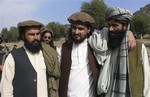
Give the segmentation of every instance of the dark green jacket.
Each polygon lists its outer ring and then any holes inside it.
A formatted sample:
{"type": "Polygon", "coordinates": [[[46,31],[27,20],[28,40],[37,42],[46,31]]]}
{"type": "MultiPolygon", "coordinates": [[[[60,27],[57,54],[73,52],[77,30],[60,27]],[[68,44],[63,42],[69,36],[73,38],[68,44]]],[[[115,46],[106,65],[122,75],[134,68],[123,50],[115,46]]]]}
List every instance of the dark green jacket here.
{"type": "Polygon", "coordinates": [[[49,97],[58,97],[59,80],[61,74],[60,73],[60,65],[57,58],[57,54],[55,50],[55,49],[44,43],[42,43],[42,50],[45,61],[46,66],[47,70],[47,74],[48,86],[48,93],[49,97]]]}
{"type": "Polygon", "coordinates": [[[138,41],[136,42],[136,46],[134,50],[130,52],[129,53],[129,74],[131,93],[132,97],[144,97],[142,96],[143,94],[144,80],[143,75],[143,71],[141,59],[141,51],[142,43],[138,41]]]}

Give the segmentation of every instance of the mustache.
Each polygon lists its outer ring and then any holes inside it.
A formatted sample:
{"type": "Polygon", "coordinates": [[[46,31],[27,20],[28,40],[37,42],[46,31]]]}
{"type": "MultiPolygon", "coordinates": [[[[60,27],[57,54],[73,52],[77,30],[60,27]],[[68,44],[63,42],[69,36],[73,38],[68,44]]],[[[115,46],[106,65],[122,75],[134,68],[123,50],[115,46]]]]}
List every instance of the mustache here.
{"type": "Polygon", "coordinates": [[[74,36],[80,36],[80,34],[79,33],[75,34],[77,33],[73,33],[72,36],[76,35],[74,36]]]}
{"type": "Polygon", "coordinates": [[[40,43],[40,40],[34,39],[31,43],[31,44],[36,42],[39,43],[40,43]]]}

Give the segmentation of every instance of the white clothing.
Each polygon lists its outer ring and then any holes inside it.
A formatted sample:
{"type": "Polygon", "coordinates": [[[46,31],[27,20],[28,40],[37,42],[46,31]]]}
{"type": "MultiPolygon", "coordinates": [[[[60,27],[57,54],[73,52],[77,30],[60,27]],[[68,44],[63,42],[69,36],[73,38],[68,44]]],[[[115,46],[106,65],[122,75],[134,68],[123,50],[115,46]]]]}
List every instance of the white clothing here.
{"type": "MultiPolygon", "coordinates": [[[[72,61],[70,74],[68,86],[68,90],[67,97],[93,97],[93,77],[91,69],[89,64],[87,63],[89,63],[88,58],[88,48],[87,39],[85,39],[82,43],[78,44],[73,43],[72,52],[71,57],[72,61]]],[[[59,50],[57,50],[59,55],[59,58],[61,58],[60,51],[61,53],[61,49],[59,50]]]]}
{"type": "Polygon", "coordinates": [[[146,46],[142,44],[141,56],[142,54],[141,58],[143,66],[144,76],[144,90],[143,91],[144,97],[150,97],[150,68],[148,56],[146,47],[144,47],[146,46]]]}
{"type": "MultiPolygon", "coordinates": [[[[97,31],[96,31],[90,36],[89,40],[88,40],[91,46],[96,54],[95,55],[96,58],[99,63],[102,62],[100,63],[104,62],[101,60],[99,59],[105,58],[105,56],[101,56],[101,53],[102,55],[106,55],[105,54],[105,48],[107,51],[107,49],[106,45],[107,47],[108,35],[108,29],[106,28],[102,29],[101,32],[97,31]],[[98,40],[101,43],[97,43],[98,40]],[[100,50],[100,53],[97,52],[99,52],[100,50]],[[101,52],[103,51],[104,51],[104,52],[101,52]],[[102,53],[104,53],[104,54],[102,54],[102,53]],[[100,55],[98,55],[99,53],[100,55]]],[[[142,55],[141,58],[143,68],[144,74],[144,88],[143,93],[144,95],[142,96],[146,97],[150,97],[150,68],[149,61],[146,48],[144,44],[142,44],[141,55],[142,55]]],[[[116,54],[118,54],[115,52],[119,50],[115,49],[117,50],[112,52],[114,53],[113,56],[110,58],[112,58],[110,64],[111,62],[112,68],[112,73],[110,70],[111,74],[113,74],[114,70],[114,65],[116,62],[117,61],[113,58],[116,58],[116,54]]],[[[105,96],[106,97],[110,97],[110,92],[109,90],[105,96]]],[[[110,82],[110,87],[108,88],[112,87],[112,82],[114,81],[110,81],[111,83],[110,82]]],[[[102,65],[103,65],[103,64],[100,64],[102,65]]],[[[106,74],[105,76],[107,76],[106,74]]],[[[111,77],[110,79],[112,79],[111,77]]]]}
{"type": "MultiPolygon", "coordinates": [[[[44,62],[44,58],[41,50],[39,53],[35,54],[30,53],[28,50],[25,50],[25,52],[26,52],[29,59],[32,65],[37,73],[37,97],[48,97],[47,85],[46,74],[46,67],[44,62]]],[[[15,63],[11,53],[10,53],[6,59],[6,60],[4,64],[2,75],[1,84],[1,94],[2,96],[0,97],[13,97],[13,87],[12,82],[14,78],[15,72],[15,63]]],[[[20,57],[22,56],[17,56],[20,57]]]]}

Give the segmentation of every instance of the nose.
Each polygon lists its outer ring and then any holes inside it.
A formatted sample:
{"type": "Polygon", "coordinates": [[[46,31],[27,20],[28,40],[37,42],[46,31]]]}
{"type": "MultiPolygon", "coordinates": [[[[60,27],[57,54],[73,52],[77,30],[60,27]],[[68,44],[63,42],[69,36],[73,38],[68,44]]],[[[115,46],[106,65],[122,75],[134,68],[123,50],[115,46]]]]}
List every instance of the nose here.
{"type": "Polygon", "coordinates": [[[79,29],[74,29],[74,33],[77,34],[80,32],[79,29]]]}
{"type": "Polygon", "coordinates": [[[112,31],[115,29],[111,26],[109,26],[109,31],[113,32],[112,31]]]}
{"type": "Polygon", "coordinates": [[[34,39],[38,39],[40,35],[35,34],[34,37],[34,39]]]}

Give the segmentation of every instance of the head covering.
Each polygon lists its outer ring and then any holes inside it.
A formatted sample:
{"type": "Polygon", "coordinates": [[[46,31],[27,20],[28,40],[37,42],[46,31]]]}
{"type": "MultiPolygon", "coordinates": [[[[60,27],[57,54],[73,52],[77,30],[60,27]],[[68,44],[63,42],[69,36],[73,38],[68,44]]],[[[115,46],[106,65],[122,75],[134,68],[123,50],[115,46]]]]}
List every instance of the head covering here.
{"type": "Polygon", "coordinates": [[[44,36],[46,32],[49,32],[53,38],[54,36],[54,34],[52,30],[48,29],[44,29],[41,34],[42,38],[44,36]]]}
{"type": "Polygon", "coordinates": [[[84,12],[77,12],[73,14],[67,19],[70,23],[79,22],[92,24],[96,22],[95,21],[93,17],[88,14],[84,12]]]}
{"type": "Polygon", "coordinates": [[[133,16],[133,13],[130,11],[124,8],[115,7],[111,7],[107,9],[105,14],[106,16],[106,20],[115,19],[115,20],[124,21],[130,22],[133,16]]]}
{"type": "Polygon", "coordinates": [[[36,26],[42,27],[45,26],[41,23],[37,21],[32,20],[29,20],[25,21],[19,22],[17,26],[19,27],[17,28],[21,27],[25,27],[36,26]]]}
{"type": "Polygon", "coordinates": [[[20,37],[18,38],[22,39],[22,35],[20,34],[24,33],[24,31],[26,27],[38,27],[39,29],[43,27],[45,25],[37,21],[31,20],[26,20],[28,21],[24,21],[20,22],[17,24],[19,32],[20,37]]]}

